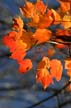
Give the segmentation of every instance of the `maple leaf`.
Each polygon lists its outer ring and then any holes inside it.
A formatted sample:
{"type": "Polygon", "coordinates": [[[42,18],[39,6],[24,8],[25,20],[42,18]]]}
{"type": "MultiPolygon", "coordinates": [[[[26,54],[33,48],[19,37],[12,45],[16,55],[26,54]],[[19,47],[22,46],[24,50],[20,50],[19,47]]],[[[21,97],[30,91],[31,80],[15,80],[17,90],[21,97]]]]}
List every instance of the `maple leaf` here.
{"type": "Polygon", "coordinates": [[[23,32],[23,33],[20,39],[22,40],[22,44],[25,44],[25,49],[27,50],[31,48],[34,44],[35,42],[33,38],[32,37],[33,33],[29,31],[28,32],[24,31],[23,32]]]}
{"type": "Polygon", "coordinates": [[[36,82],[38,82],[42,83],[42,84],[45,90],[51,83],[53,83],[52,77],[50,76],[49,71],[45,68],[38,70],[36,76],[36,82]]]}
{"type": "Polygon", "coordinates": [[[41,1],[37,1],[35,5],[36,9],[42,14],[44,14],[46,12],[47,6],[42,2],[44,1],[39,0],[41,1]]]}
{"type": "Polygon", "coordinates": [[[22,60],[26,55],[26,52],[22,49],[17,49],[11,54],[10,58],[12,58],[18,61],[18,62],[22,60]]]}
{"type": "Polygon", "coordinates": [[[23,16],[24,14],[26,18],[31,18],[34,14],[35,12],[36,14],[36,10],[34,4],[28,1],[27,1],[24,7],[21,7],[20,9],[23,14],[23,16]]]}
{"type": "Polygon", "coordinates": [[[53,19],[49,14],[48,12],[47,14],[46,14],[41,17],[40,18],[40,22],[39,20],[38,27],[42,29],[43,29],[50,26],[52,24],[53,20],[53,19]],[[41,22],[42,22],[42,23],[41,24],[41,22]]]}
{"type": "Polygon", "coordinates": [[[52,32],[50,30],[44,29],[37,29],[35,33],[33,34],[33,38],[37,41],[37,45],[38,44],[49,41],[52,35],[52,32]]]}
{"type": "Polygon", "coordinates": [[[48,68],[49,70],[50,66],[50,61],[48,57],[43,57],[42,59],[38,64],[37,69],[39,70],[44,68],[48,68]]]}
{"type": "Polygon", "coordinates": [[[31,69],[32,69],[33,65],[32,66],[32,61],[29,59],[25,59],[20,61],[19,62],[19,72],[21,73],[25,73],[31,69]]]}
{"type": "Polygon", "coordinates": [[[9,37],[10,36],[7,36],[3,37],[2,41],[4,45],[6,45],[10,50],[12,53],[16,48],[16,43],[13,38],[9,37]]]}
{"type": "Polygon", "coordinates": [[[44,90],[45,89],[52,83],[53,83],[51,75],[50,75],[48,70],[50,67],[50,61],[48,57],[43,57],[41,61],[38,63],[37,70],[36,78],[36,82],[40,82],[43,86],[44,90]]]}
{"type": "Polygon", "coordinates": [[[14,21],[13,27],[15,30],[19,30],[23,29],[24,24],[23,21],[19,15],[18,17],[13,19],[14,21]]]}
{"type": "Polygon", "coordinates": [[[64,2],[60,0],[58,0],[60,4],[60,9],[62,13],[68,12],[70,9],[70,3],[68,2],[64,2]]]}
{"type": "Polygon", "coordinates": [[[50,67],[50,73],[52,77],[54,77],[57,81],[61,81],[60,80],[62,76],[62,73],[63,69],[62,65],[60,61],[56,59],[52,59],[54,60],[51,60],[50,65],[51,69],[50,67]]]}

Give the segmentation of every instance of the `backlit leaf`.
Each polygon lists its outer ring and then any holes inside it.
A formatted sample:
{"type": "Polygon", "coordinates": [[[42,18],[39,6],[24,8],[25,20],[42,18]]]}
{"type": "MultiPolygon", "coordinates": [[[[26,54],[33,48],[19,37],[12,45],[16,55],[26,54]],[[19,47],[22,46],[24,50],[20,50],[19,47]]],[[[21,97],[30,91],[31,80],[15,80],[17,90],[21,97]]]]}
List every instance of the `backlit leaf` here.
{"type": "Polygon", "coordinates": [[[36,82],[40,82],[43,86],[44,90],[45,89],[52,83],[53,83],[52,78],[49,73],[47,69],[45,67],[44,69],[38,70],[36,76],[36,82]]]}
{"type": "Polygon", "coordinates": [[[33,36],[33,37],[37,42],[38,44],[41,43],[49,41],[52,35],[52,32],[50,30],[44,29],[37,29],[33,36]]]}
{"type": "Polygon", "coordinates": [[[52,76],[53,77],[58,81],[60,81],[61,77],[62,77],[62,73],[63,69],[62,65],[60,61],[56,59],[52,59],[54,60],[51,60],[50,64],[51,70],[50,68],[50,73],[52,76]]]}
{"type": "Polygon", "coordinates": [[[11,54],[10,58],[12,58],[18,61],[20,61],[26,56],[26,52],[22,49],[17,49],[11,54]]]}
{"type": "Polygon", "coordinates": [[[69,11],[70,9],[70,2],[64,2],[60,0],[58,0],[60,4],[60,8],[61,12],[65,12],[64,13],[69,11]]]}
{"type": "Polygon", "coordinates": [[[38,1],[37,1],[35,6],[38,11],[42,14],[44,14],[46,11],[47,6],[43,3],[44,2],[40,0],[38,1]]]}

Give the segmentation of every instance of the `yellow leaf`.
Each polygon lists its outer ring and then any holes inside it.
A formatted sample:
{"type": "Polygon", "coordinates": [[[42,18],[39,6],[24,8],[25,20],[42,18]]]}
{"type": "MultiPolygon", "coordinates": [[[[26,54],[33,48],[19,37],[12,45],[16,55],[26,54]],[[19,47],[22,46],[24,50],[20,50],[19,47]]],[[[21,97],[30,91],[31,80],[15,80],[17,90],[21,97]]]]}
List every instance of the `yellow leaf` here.
{"type": "Polygon", "coordinates": [[[63,25],[65,29],[67,29],[71,27],[71,16],[70,15],[66,15],[63,17],[62,24],[63,25]]]}

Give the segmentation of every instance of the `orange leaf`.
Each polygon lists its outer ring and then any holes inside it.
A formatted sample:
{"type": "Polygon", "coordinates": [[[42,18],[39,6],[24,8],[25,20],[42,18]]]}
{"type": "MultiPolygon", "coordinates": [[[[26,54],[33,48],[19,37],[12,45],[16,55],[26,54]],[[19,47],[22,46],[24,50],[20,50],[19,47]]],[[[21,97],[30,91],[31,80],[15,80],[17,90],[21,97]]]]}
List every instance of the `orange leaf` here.
{"type": "Polygon", "coordinates": [[[65,69],[71,69],[71,59],[66,59],[65,62],[65,69]]]}
{"type": "Polygon", "coordinates": [[[54,60],[51,60],[50,64],[51,70],[50,68],[50,73],[52,77],[56,78],[57,81],[61,81],[60,80],[62,76],[62,73],[63,69],[62,65],[60,61],[56,59],[52,59],[54,60]]]}
{"type": "Polygon", "coordinates": [[[55,10],[51,9],[52,13],[53,13],[52,16],[53,20],[54,20],[53,24],[59,24],[61,21],[61,15],[60,17],[59,12],[58,14],[55,10]]]}
{"type": "Polygon", "coordinates": [[[69,30],[65,30],[57,29],[56,32],[56,36],[65,36],[63,35],[67,36],[71,36],[71,34],[67,31],[69,30]]]}
{"type": "Polygon", "coordinates": [[[47,69],[43,68],[45,69],[38,70],[36,76],[36,82],[38,82],[42,83],[42,84],[45,90],[52,82],[53,84],[52,78],[49,73],[47,69]]]}
{"type": "Polygon", "coordinates": [[[10,48],[10,51],[13,52],[16,48],[16,43],[13,38],[9,37],[10,36],[5,36],[3,39],[3,44],[10,48]]]}
{"type": "Polygon", "coordinates": [[[37,41],[39,42],[37,42],[38,44],[41,43],[49,41],[52,35],[52,32],[50,30],[44,29],[37,29],[35,33],[33,34],[33,38],[37,41]]]}
{"type": "Polygon", "coordinates": [[[23,29],[24,24],[22,19],[20,18],[22,17],[18,17],[13,19],[14,21],[13,27],[15,30],[19,30],[23,29]]]}
{"type": "Polygon", "coordinates": [[[26,18],[31,18],[34,14],[35,12],[36,14],[36,10],[34,4],[28,1],[27,1],[24,7],[21,7],[20,9],[23,14],[23,16],[24,14],[26,18]]]}
{"type": "Polygon", "coordinates": [[[71,82],[71,69],[68,69],[67,72],[67,74],[70,78],[69,82],[70,80],[71,82]]]}
{"type": "Polygon", "coordinates": [[[39,28],[43,29],[50,26],[52,24],[53,20],[54,19],[50,16],[49,15],[48,13],[46,14],[40,18],[40,20],[38,26],[39,28]],[[41,24],[41,22],[42,22],[42,23],[41,24]]]}
{"type": "Polygon", "coordinates": [[[47,6],[42,2],[44,1],[39,0],[41,1],[37,1],[35,5],[36,9],[41,13],[44,14],[46,11],[47,6]]]}
{"type": "Polygon", "coordinates": [[[19,63],[20,67],[19,65],[19,72],[21,73],[25,73],[31,69],[33,65],[32,66],[32,61],[29,59],[23,59],[25,60],[21,60],[19,63]]]}
{"type": "Polygon", "coordinates": [[[44,69],[44,68],[48,68],[49,70],[50,66],[50,61],[48,57],[43,57],[41,61],[38,63],[37,70],[44,69]]]}
{"type": "Polygon", "coordinates": [[[11,55],[10,57],[18,61],[20,61],[25,57],[26,53],[23,49],[16,49],[11,55]]]}
{"type": "Polygon", "coordinates": [[[57,48],[60,48],[61,49],[65,48],[66,45],[62,44],[58,44],[54,46],[57,48]]]}
{"type": "Polygon", "coordinates": [[[58,0],[60,4],[60,10],[65,13],[66,11],[67,13],[70,9],[70,2],[63,2],[60,0],[58,0]]]}

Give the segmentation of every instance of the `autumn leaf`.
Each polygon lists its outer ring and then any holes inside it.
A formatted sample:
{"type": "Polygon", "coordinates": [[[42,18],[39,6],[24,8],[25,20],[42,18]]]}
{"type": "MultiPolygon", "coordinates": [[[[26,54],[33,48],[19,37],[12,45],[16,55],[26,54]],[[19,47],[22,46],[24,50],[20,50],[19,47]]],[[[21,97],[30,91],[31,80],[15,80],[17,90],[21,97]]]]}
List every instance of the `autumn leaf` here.
{"type": "Polygon", "coordinates": [[[62,13],[65,13],[69,11],[70,9],[70,2],[64,2],[60,0],[58,0],[60,4],[60,9],[62,13]]]}
{"type": "Polygon", "coordinates": [[[26,51],[27,50],[31,48],[33,46],[35,42],[33,38],[32,37],[33,33],[28,31],[29,32],[23,31],[23,33],[20,39],[21,40],[21,44],[24,44],[25,46],[26,51]]]}
{"type": "Polygon", "coordinates": [[[44,69],[44,68],[48,68],[49,70],[50,66],[50,61],[48,57],[43,57],[41,61],[38,63],[37,70],[44,69]]]}
{"type": "Polygon", "coordinates": [[[2,41],[4,45],[6,45],[10,50],[12,53],[16,48],[16,43],[13,38],[9,37],[10,36],[7,36],[3,37],[2,41]]]}
{"type": "Polygon", "coordinates": [[[22,49],[17,49],[11,54],[10,58],[17,60],[18,62],[22,60],[26,55],[26,52],[22,49]]]}
{"type": "Polygon", "coordinates": [[[63,25],[65,29],[67,29],[71,27],[71,16],[69,15],[65,15],[62,20],[62,25],[63,25]]]}
{"type": "Polygon", "coordinates": [[[42,14],[44,14],[46,11],[47,6],[42,2],[44,1],[39,0],[41,1],[37,1],[35,5],[36,9],[37,10],[42,14]]]}
{"type": "Polygon", "coordinates": [[[52,83],[53,83],[51,75],[50,75],[48,70],[50,67],[50,61],[48,57],[43,57],[42,59],[38,64],[37,69],[36,80],[37,84],[39,81],[43,86],[44,90],[45,89],[52,83]]]}
{"type": "Polygon", "coordinates": [[[50,30],[44,29],[37,29],[35,33],[33,34],[33,38],[37,41],[37,45],[38,44],[49,41],[52,35],[52,32],[50,30]]]}
{"type": "Polygon", "coordinates": [[[50,72],[51,76],[57,80],[57,81],[61,81],[60,80],[62,76],[62,73],[63,69],[62,65],[60,61],[56,59],[53,59],[52,61],[51,59],[50,66],[51,67],[50,72]]]}
{"type": "Polygon", "coordinates": [[[36,82],[40,82],[43,86],[44,90],[45,89],[52,83],[53,83],[52,77],[50,75],[47,69],[45,68],[38,70],[36,76],[36,82]]]}
{"type": "Polygon", "coordinates": [[[52,13],[52,17],[54,21],[53,20],[53,24],[59,24],[61,22],[61,18],[60,14],[55,11],[56,10],[51,9],[52,13]]]}
{"type": "Polygon", "coordinates": [[[71,35],[67,29],[61,30],[63,29],[57,29],[56,32],[56,36],[71,36],[71,35]]]}
{"type": "Polygon", "coordinates": [[[38,24],[38,27],[42,29],[49,27],[52,23],[53,22],[53,18],[48,14],[50,13],[48,13],[46,14],[41,17],[40,16],[40,20],[38,24]],[[42,22],[42,23],[41,24],[41,22],[42,22]]]}
{"type": "Polygon", "coordinates": [[[31,60],[29,59],[25,59],[20,61],[19,62],[19,73],[25,73],[31,69],[32,69],[33,65],[31,60]]]}
{"type": "Polygon", "coordinates": [[[58,44],[54,46],[57,48],[62,49],[66,47],[66,45],[62,44],[58,44]]]}
{"type": "Polygon", "coordinates": [[[65,69],[71,69],[71,59],[69,58],[70,59],[66,59],[65,62],[65,69]]]}
{"type": "Polygon", "coordinates": [[[23,28],[24,24],[22,19],[20,19],[22,18],[18,16],[18,17],[13,19],[14,21],[13,28],[16,30],[21,30],[23,28]]]}
{"type": "Polygon", "coordinates": [[[20,9],[23,14],[23,16],[24,14],[26,18],[31,18],[34,14],[35,12],[36,14],[36,10],[34,4],[28,1],[27,1],[24,7],[21,7],[20,9]]]}

